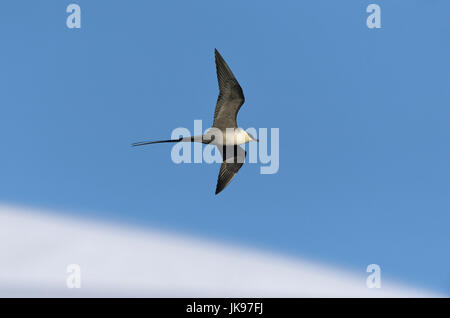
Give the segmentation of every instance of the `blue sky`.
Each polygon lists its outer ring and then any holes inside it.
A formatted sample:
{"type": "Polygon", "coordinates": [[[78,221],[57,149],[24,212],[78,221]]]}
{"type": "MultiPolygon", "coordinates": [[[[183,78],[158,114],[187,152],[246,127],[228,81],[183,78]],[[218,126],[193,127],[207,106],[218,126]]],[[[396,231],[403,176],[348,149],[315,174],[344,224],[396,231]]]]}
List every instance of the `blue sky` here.
{"type": "Polygon", "coordinates": [[[450,42],[449,1],[281,1],[157,1],[74,1],[82,7],[82,29],[76,30],[66,28],[66,7],[71,1],[4,1],[1,6],[0,139],[0,202],[57,208],[85,216],[152,227],[158,227],[312,259],[364,272],[368,263],[380,264],[384,276],[450,294],[450,144],[450,42]],[[214,193],[219,165],[195,164],[175,165],[170,158],[171,145],[156,145],[138,149],[129,147],[131,142],[149,139],[166,139],[175,127],[193,128],[193,119],[203,119],[204,128],[211,123],[218,92],[214,62],[214,47],[220,51],[238,79],[247,98],[237,120],[241,127],[280,128],[280,170],[275,175],[261,175],[257,164],[246,164],[227,189],[217,197],[214,193]],[[366,27],[366,6],[374,2],[381,6],[382,29],[371,30],[366,27]]]}

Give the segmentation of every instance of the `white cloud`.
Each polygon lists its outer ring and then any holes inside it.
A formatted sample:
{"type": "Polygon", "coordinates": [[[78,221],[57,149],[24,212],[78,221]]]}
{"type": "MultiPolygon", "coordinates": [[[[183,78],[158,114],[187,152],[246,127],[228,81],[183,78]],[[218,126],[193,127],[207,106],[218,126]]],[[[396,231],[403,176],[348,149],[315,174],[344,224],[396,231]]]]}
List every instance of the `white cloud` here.
{"type": "Polygon", "coordinates": [[[116,296],[183,297],[407,297],[438,296],[421,290],[398,285],[383,279],[381,289],[368,289],[365,284],[366,276],[363,269],[358,275],[314,263],[259,251],[151,230],[145,230],[59,216],[32,209],[0,205],[0,296],[36,296],[85,297],[116,296]],[[67,289],[66,284],[67,274],[66,269],[69,264],[79,264],[81,268],[81,289],[67,289]]]}

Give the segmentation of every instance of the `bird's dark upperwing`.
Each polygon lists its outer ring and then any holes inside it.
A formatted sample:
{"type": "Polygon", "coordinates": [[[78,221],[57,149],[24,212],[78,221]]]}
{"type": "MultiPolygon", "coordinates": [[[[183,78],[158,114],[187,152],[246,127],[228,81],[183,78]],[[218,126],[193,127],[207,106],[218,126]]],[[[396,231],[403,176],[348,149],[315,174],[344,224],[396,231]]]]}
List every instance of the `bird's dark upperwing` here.
{"type": "Polygon", "coordinates": [[[238,112],[245,100],[242,89],[232,72],[216,48],[215,51],[215,58],[218,81],[220,91],[217,102],[214,115],[214,122],[213,126],[224,130],[227,128],[237,128],[236,118],[238,112]]]}
{"type": "Polygon", "coordinates": [[[237,173],[242,166],[244,162],[246,155],[246,151],[239,146],[233,146],[223,147],[218,146],[220,152],[221,152],[223,160],[220,169],[215,193],[216,195],[222,191],[231,181],[237,173]]]}

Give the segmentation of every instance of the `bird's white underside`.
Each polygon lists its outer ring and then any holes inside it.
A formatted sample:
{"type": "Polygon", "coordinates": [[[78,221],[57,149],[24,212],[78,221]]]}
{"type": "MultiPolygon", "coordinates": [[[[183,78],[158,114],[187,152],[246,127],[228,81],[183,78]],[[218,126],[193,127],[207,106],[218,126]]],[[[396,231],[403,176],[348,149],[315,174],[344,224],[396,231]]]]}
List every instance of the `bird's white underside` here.
{"type": "Polygon", "coordinates": [[[211,139],[213,135],[215,139],[210,143],[217,146],[228,146],[239,145],[244,144],[252,140],[250,136],[248,135],[246,131],[240,128],[231,129],[227,129],[223,131],[213,127],[209,129],[204,136],[206,140],[211,139]]]}

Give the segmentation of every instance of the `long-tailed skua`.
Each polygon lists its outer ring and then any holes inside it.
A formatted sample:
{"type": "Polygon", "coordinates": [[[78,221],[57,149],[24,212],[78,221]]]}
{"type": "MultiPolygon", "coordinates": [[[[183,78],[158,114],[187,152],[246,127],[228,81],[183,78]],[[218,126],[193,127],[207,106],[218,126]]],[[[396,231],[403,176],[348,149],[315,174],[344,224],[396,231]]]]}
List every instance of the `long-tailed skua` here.
{"type": "Polygon", "coordinates": [[[204,135],[196,136],[184,137],[177,139],[152,141],[132,143],[133,146],[139,146],[158,143],[177,142],[199,142],[205,144],[213,144],[218,148],[222,156],[222,162],[219,173],[215,194],[220,193],[232,180],[244,163],[246,155],[246,151],[239,145],[254,141],[259,142],[252,135],[237,126],[236,118],[239,111],[245,100],[242,89],[229,67],[216,48],[215,51],[215,59],[217,75],[219,87],[219,94],[215,109],[213,126],[206,131],[204,135]]]}

